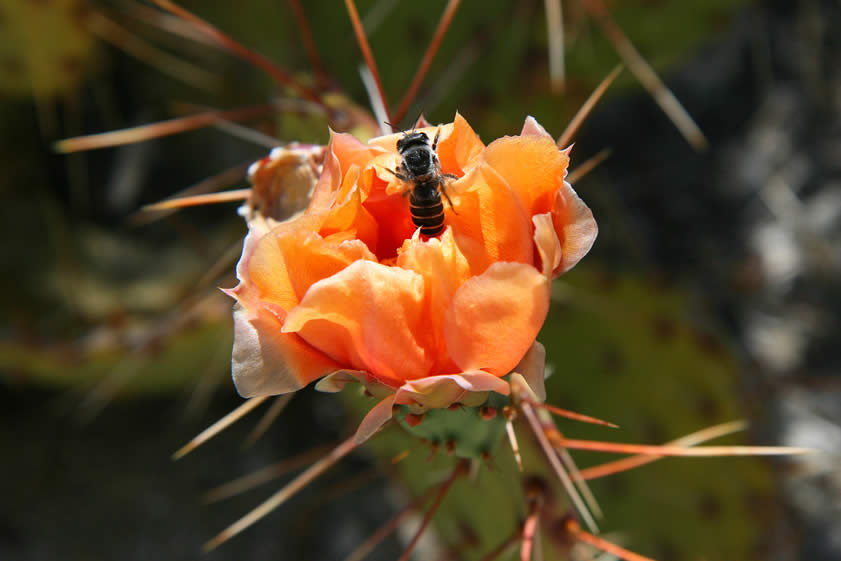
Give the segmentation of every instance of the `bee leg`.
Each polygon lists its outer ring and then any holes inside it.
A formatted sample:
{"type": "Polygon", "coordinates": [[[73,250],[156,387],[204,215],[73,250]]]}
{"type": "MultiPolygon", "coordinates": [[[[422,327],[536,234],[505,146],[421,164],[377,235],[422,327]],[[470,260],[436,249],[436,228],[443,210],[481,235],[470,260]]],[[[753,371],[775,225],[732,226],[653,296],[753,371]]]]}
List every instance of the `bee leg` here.
{"type": "Polygon", "coordinates": [[[383,168],[387,171],[393,174],[394,176],[403,181],[410,181],[409,177],[389,168],[383,168]]]}
{"type": "Polygon", "coordinates": [[[439,140],[440,132],[440,126],[436,131],[436,133],[431,147],[434,152],[437,148],[437,144],[439,140]]]}
{"type": "Polygon", "coordinates": [[[449,179],[456,180],[460,178],[457,175],[448,173],[444,173],[446,174],[441,174],[441,178],[442,177],[449,179]]]}
{"type": "MultiPolygon", "coordinates": [[[[408,183],[410,182],[410,178],[396,171],[389,168],[383,168],[385,169],[399,179],[403,181],[408,183]]],[[[409,186],[404,189],[401,194],[404,198],[405,197],[410,194],[413,189],[409,186]]]]}
{"type": "Polygon", "coordinates": [[[459,214],[455,211],[454,206],[448,194],[447,194],[445,186],[443,182],[439,183],[441,193],[443,194],[450,206],[453,211],[454,214],[458,215],[459,214]]]}

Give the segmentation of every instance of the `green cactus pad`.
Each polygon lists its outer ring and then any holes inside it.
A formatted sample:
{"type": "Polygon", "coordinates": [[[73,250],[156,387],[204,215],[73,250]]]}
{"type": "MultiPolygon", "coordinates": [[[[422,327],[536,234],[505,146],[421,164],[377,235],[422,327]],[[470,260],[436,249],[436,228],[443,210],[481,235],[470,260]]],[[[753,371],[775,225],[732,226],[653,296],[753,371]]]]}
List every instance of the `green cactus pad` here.
{"type": "Polygon", "coordinates": [[[492,408],[497,412],[492,419],[482,418],[482,407],[460,407],[449,409],[432,409],[425,413],[419,424],[412,426],[405,420],[409,410],[402,406],[395,417],[403,428],[412,435],[444,448],[449,441],[454,444],[453,453],[456,457],[479,460],[485,455],[494,453],[502,439],[505,429],[505,421],[500,409],[509,403],[507,397],[491,392],[485,406],[492,408]]]}
{"type": "Polygon", "coordinates": [[[83,0],[17,1],[0,2],[0,93],[18,96],[33,95],[39,98],[51,98],[75,88],[81,80],[85,72],[94,67],[96,40],[86,29],[89,5],[83,0]]]}

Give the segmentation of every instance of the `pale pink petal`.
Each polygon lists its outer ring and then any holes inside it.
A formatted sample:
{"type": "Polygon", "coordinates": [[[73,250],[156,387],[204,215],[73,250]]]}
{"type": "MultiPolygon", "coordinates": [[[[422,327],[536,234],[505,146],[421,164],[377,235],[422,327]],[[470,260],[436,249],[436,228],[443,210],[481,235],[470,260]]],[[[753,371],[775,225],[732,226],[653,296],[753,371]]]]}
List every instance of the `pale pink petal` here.
{"type": "Polygon", "coordinates": [[[509,377],[509,383],[512,393],[515,397],[515,402],[519,398],[528,398],[538,402],[542,402],[534,392],[525,379],[521,374],[514,372],[509,377]]]}
{"type": "Polygon", "coordinates": [[[521,136],[541,136],[553,139],[548,133],[543,126],[539,124],[533,116],[528,116],[525,121],[521,132],[521,136]]]}
{"type": "Polygon", "coordinates": [[[407,382],[398,389],[395,402],[399,404],[410,405],[417,409],[422,410],[447,407],[455,403],[459,403],[469,406],[478,406],[486,401],[488,392],[492,391],[504,395],[508,395],[509,391],[508,383],[500,378],[486,372],[477,371],[458,374],[433,376],[407,382]]]}
{"type": "Polygon", "coordinates": [[[536,341],[513,371],[522,375],[524,381],[535,396],[542,402],[546,400],[545,379],[545,349],[541,343],[536,341]]]}
{"type": "Polygon", "coordinates": [[[434,126],[428,122],[423,114],[421,114],[415,123],[412,128],[415,129],[420,129],[434,126]]]}
{"type": "Polygon", "coordinates": [[[355,370],[341,370],[328,375],[320,379],[315,386],[315,390],[327,393],[334,393],[342,391],[348,383],[356,383],[361,384],[376,398],[381,399],[389,395],[394,394],[396,388],[381,383],[367,372],[355,370]]]}
{"type": "Polygon", "coordinates": [[[249,230],[243,242],[243,248],[241,256],[236,266],[236,275],[240,283],[235,289],[222,289],[227,295],[239,301],[249,307],[254,307],[258,305],[259,301],[259,291],[249,280],[248,265],[251,256],[254,252],[259,240],[267,233],[270,228],[269,224],[261,215],[256,214],[256,220],[249,224],[249,230]]]}
{"type": "Polygon", "coordinates": [[[341,367],[300,339],[296,334],[281,334],[282,323],[275,315],[266,310],[259,309],[252,313],[238,303],[234,306],[234,342],[232,356],[232,373],[236,388],[242,397],[255,397],[288,393],[298,390],[312,381],[341,367]]]}
{"type": "Polygon", "coordinates": [[[330,134],[330,142],[325,152],[324,161],[321,174],[313,189],[309,206],[308,207],[308,212],[325,210],[329,207],[333,200],[335,192],[337,191],[342,179],[341,166],[338,158],[332,148],[336,134],[331,129],[330,134]]]}
{"type": "Polygon", "coordinates": [[[357,445],[365,442],[372,436],[387,422],[392,418],[392,409],[394,402],[394,396],[390,395],[383,399],[369,411],[360,424],[354,436],[354,440],[357,445]]]}
{"type": "Polygon", "coordinates": [[[561,238],[562,258],[560,265],[555,271],[555,277],[569,270],[582,258],[589,252],[595,241],[598,233],[598,227],[591,210],[587,206],[578,196],[569,183],[564,180],[562,189],[558,192],[553,213],[555,228],[561,238]]]}
{"type": "Polygon", "coordinates": [[[519,263],[497,262],[492,265],[482,274],[466,281],[455,294],[445,319],[445,337],[450,356],[462,371],[483,370],[499,376],[507,375],[519,362],[532,345],[546,317],[549,301],[549,280],[532,266],[519,263]]]}
{"type": "Polygon", "coordinates": [[[336,393],[340,392],[345,388],[347,384],[354,383],[360,383],[364,378],[364,372],[343,370],[339,370],[328,375],[322,378],[315,384],[315,390],[326,393],[336,393]]]}

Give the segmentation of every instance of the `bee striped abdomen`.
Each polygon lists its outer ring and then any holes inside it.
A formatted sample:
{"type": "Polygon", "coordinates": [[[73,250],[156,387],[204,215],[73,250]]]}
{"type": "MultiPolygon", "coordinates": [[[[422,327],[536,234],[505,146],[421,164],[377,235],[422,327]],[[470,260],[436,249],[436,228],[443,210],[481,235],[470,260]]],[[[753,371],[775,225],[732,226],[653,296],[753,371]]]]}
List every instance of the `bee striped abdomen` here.
{"type": "Polygon", "coordinates": [[[437,182],[430,183],[422,183],[415,186],[411,193],[410,200],[410,211],[413,223],[417,226],[421,228],[421,233],[426,236],[436,236],[443,230],[444,224],[444,208],[438,188],[437,182]]]}

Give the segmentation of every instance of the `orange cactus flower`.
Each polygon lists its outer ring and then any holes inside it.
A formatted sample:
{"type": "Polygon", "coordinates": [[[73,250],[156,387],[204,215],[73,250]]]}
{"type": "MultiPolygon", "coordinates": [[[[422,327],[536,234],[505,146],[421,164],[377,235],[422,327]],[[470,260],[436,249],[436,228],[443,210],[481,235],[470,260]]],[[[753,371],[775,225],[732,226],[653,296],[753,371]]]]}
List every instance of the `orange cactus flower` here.
{"type": "Polygon", "coordinates": [[[445,202],[445,228],[438,237],[426,238],[412,222],[406,192],[411,186],[391,174],[401,161],[395,146],[402,133],[374,138],[367,145],[346,134],[333,134],[307,210],[281,223],[259,215],[252,217],[237,271],[240,284],[228,293],[236,299],[233,375],[238,391],[245,397],[289,393],[328,375],[317,387],[334,392],[351,379],[365,383],[374,394],[391,397],[381,410],[395,402],[409,404],[417,410],[482,400],[487,391],[509,392],[502,378],[518,366],[530,350],[542,352],[535,340],[548,312],[551,279],[571,268],[590,250],[598,231],[591,212],[565,180],[569,152],[559,150],[551,136],[530,116],[520,135],[501,138],[485,146],[463,117],[456,115],[453,123],[420,129],[431,137],[440,132],[437,150],[442,172],[459,177],[445,185],[453,207],[445,202]]]}

